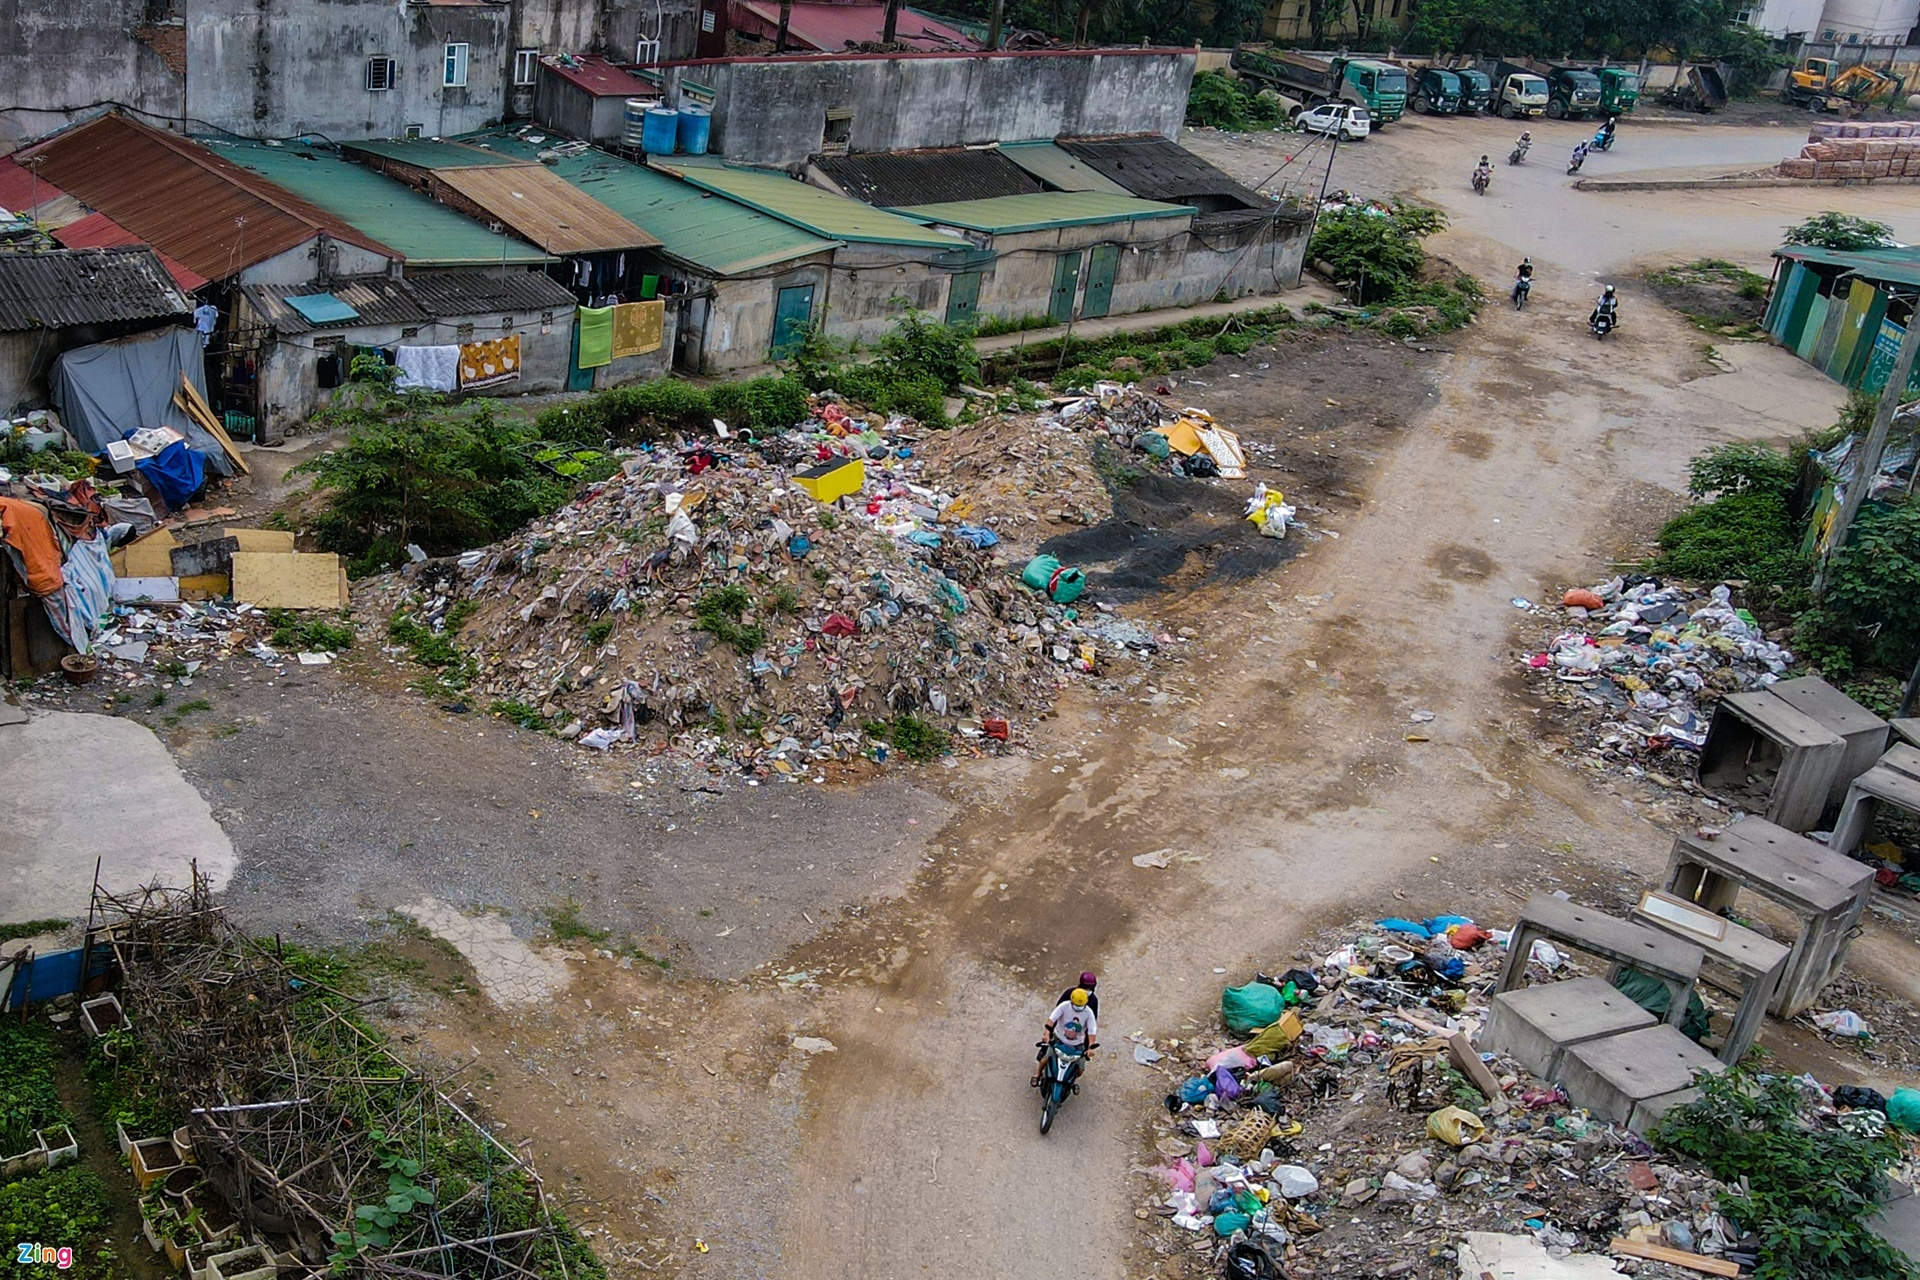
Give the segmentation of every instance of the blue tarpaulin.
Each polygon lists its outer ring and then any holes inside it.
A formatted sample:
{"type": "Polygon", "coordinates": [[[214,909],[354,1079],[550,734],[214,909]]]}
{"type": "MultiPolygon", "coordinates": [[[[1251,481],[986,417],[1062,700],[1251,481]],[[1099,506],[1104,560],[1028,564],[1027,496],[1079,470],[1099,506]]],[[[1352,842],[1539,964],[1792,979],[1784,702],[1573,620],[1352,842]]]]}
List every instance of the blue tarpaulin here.
{"type": "Polygon", "coordinates": [[[358,311],[328,292],[309,295],[288,296],[284,300],[309,322],[317,324],[333,324],[359,319],[358,311]]]}
{"type": "Polygon", "coordinates": [[[177,510],[184,507],[203,486],[205,479],[201,455],[177,440],[152,458],[138,460],[136,464],[140,472],[157,491],[170,509],[177,510]]]}
{"type": "Polygon", "coordinates": [[[15,974],[6,1002],[6,1008],[18,1009],[29,999],[37,1003],[76,992],[80,986],[82,949],[75,948],[70,950],[35,956],[30,963],[26,974],[15,974]]]}

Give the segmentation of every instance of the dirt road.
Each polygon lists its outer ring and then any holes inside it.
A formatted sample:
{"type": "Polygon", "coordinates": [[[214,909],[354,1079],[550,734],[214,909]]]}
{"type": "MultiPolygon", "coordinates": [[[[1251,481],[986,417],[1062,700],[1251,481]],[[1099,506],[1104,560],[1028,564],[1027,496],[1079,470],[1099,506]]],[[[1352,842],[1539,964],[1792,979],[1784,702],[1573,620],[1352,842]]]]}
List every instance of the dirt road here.
{"type": "MultiPolygon", "coordinates": [[[[810,1068],[801,1157],[780,1234],[785,1275],[834,1278],[1123,1276],[1151,1273],[1155,1259],[1126,1257],[1131,1135],[1153,1101],[1131,1078],[1123,1036],[1142,1027],[1167,1035],[1215,1007],[1220,973],[1282,967],[1309,921],[1381,912],[1510,915],[1513,900],[1499,887],[1575,877],[1581,867],[1651,874],[1670,837],[1639,817],[1636,803],[1539,758],[1513,691],[1509,601],[1596,576],[1601,561],[1648,533],[1698,448],[1726,438],[1786,435],[1832,418],[1838,390],[1791,358],[1760,346],[1728,352],[1737,372],[1716,373],[1699,359],[1697,335],[1649,304],[1630,307],[1625,328],[1603,347],[1584,332],[1588,271],[1618,264],[1586,253],[1579,229],[1556,219],[1555,261],[1524,316],[1496,306],[1460,340],[1430,410],[1380,463],[1363,516],[1338,523],[1342,536],[1277,576],[1190,598],[1187,622],[1204,629],[1215,660],[1163,706],[1065,715],[1052,760],[970,781],[974,795],[936,843],[963,852],[962,866],[923,878],[901,907],[937,921],[922,946],[883,983],[842,993],[827,1026],[840,1051],[810,1068]],[[1101,970],[1109,1057],[1048,1139],[1039,1138],[1026,1078],[1036,1026],[1061,983],[1086,966],[1101,970]],[[1163,847],[1196,855],[1164,871],[1136,868],[1130,856],[1163,847]],[[1409,711],[1435,711],[1429,742],[1406,741],[1409,711]]],[[[1476,207],[1439,248],[1494,281],[1529,246],[1476,207]]],[[[1419,148],[1412,128],[1379,145],[1419,148]]]]}

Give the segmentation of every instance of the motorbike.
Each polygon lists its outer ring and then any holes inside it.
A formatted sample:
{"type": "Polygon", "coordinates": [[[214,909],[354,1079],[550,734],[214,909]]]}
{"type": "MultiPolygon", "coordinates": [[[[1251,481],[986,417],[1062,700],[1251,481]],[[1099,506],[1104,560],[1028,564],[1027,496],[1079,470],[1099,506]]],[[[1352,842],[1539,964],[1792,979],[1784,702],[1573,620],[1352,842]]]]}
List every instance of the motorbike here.
{"type": "Polygon", "coordinates": [[[1476,169],[1472,179],[1472,187],[1479,195],[1485,195],[1490,185],[1490,172],[1484,169],[1476,169]]]}
{"type": "Polygon", "coordinates": [[[1516,310],[1523,309],[1530,293],[1531,283],[1531,277],[1522,276],[1517,278],[1512,289],[1512,300],[1516,310]]]}
{"type": "Polygon", "coordinates": [[[1593,149],[1610,152],[1616,134],[1608,132],[1603,126],[1594,136],[1591,145],[1593,149]]]}
{"type": "Polygon", "coordinates": [[[1511,165],[1517,165],[1523,162],[1529,149],[1529,144],[1517,143],[1510,153],[1507,162],[1511,165]]]}
{"type": "Polygon", "coordinates": [[[1587,154],[1587,147],[1576,147],[1571,156],[1567,172],[1570,175],[1577,173],[1582,166],[1587,154]]]}
{"type": "Polygon", "coordinates": [[[1617,318],[1613,310],[1602,308],[1598,308],[1590,318],[1590,328],[1596,338],[1603,340],[1617,325],[1617,318]]]}
{"type": "Polygon", "coordinates": [[[1084,1069],[1086,1059],[1084,1050],[1055,1041],[1048,1046],[1039,1084],[1042,1097],[1040,1131],[1043,1136],[1049,1133],[1056,1116],[1069,1097],[1078,1093],[1078,1081],[1084,1069]]]}

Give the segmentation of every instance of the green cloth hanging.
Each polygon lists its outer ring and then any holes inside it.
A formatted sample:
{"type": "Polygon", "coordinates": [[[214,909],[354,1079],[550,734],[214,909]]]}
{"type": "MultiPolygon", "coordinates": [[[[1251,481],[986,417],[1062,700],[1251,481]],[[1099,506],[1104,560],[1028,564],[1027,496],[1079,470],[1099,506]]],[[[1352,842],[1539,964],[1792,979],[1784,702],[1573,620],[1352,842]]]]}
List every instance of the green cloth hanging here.
{"type": "Polygon", "coordinates": [[[613,307],[599,308],[580,307],[576,310],[579,341],[577,366],[583,370],[607,365],[612,362],[613,332],[613,307]]]}

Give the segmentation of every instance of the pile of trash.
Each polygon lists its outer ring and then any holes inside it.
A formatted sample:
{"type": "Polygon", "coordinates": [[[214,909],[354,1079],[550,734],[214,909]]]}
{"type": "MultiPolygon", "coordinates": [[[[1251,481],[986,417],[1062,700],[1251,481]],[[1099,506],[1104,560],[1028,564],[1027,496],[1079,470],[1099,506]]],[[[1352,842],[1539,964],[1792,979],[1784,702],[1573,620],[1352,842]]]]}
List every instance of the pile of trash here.
{"type": "Polygon", "coordinates": [[[1173,409],[1136,386],[1102,381],[1094,383],[1089,392],[1056,398],[1039,423],[1078,431],[1098,431],[1133,449],[1172,474],[1196,478],[1245,479],[1247,452],[1236,434],[1215,421],[1207,411],[1195,408],[1173,409]]]}
{"type": "Polygon", "coordinates": [[[974,497],[930,486],[912,423],[858,415],[830,396],[816,398],[811,419],[786,432],[746,442],[725,431],[624,452],[619,473],[500,544],[447,559],[422,561],[361,585],[355,607],[374,625],[397,613],[434,630],[452,625],[472,660],[469,693],[482,708],[507,707],[591,748],[652,741],[800,780],[820,762],[886,755],[874,727],[909,715],[974,740],[1007,739],[1012,723],[1044,712],[1069,679],[1153,661],[1178,639],[1079,600],[1086,583],[1077,568],[1017,552],[979,514],[974,497]]]}
{"type": "MultiPolygon", "coordinates": [[[[1680,752],[1687,756],[1672,767],[1682,776],[1691,775],[1694,754],[1704,745],[1714,705],[1724,695],[1770,686],[1786,675],[1795,660],[1791,652],[1769,638],[1750,612],[1733,606],[1729,586],[1722,584],[1703,594],[1693,585],[1634,575],[1567,591],[1560,602],[1562,630],[1522,660],[1539,678],[1542,691],[1575,713],[1583,748],[1599,760],[1639,770],[1680,752]]],[[[1514,606],[1533,609],[1532,603],[1516,597],[1514,606]]]]}
{"type": "MultiPolygon", "coordinates": [[[[1317,1277],[1423,1275],[1469,1231],[1521,1235],[1552,1256],[1587,1249],[1605,1252],[1617,1238],[1749,1263],[1749,1245],[1717,1210],[1722,1184],[1661,1156],[1632,1131],[1599,1122],[1513,1062],[1476,1052],[1470,1039],[1503,964],[1509,936],[1453,916],[1352,925],[1318,940],[1328,951],[1296,955],[1297,967],[1223,991],[1220,1023],[1170,1040],[1134,1039],[1132,1060],[1165,1076],[1164,1102],[1151,1127],[1156,1158],[1136,1210],[1150,1251],[1169,1260],[1176,1274],[1259,1275],[1257,1256],[1317,1277]]],[[[1573,976],[1579,967],[1546,943],[1532,950],[1530,972],[1541,980],[1573,976]]]]}

